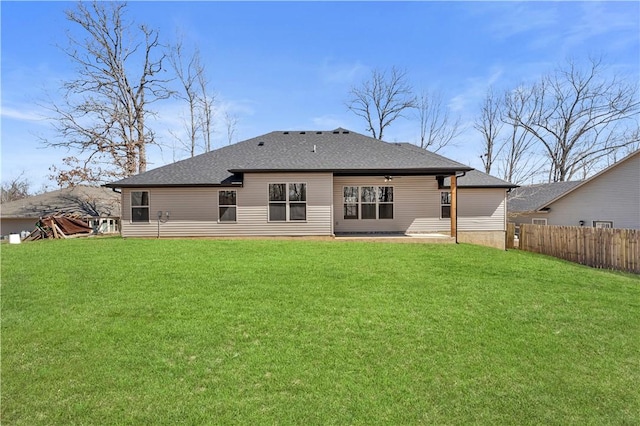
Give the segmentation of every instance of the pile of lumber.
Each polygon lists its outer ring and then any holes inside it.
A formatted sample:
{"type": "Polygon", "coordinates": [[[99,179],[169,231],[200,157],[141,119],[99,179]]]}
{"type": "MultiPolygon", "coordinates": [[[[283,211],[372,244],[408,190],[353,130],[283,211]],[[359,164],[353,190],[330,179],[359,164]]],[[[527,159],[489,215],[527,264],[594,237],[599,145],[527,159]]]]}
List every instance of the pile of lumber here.
{"type": "Polygon", "coordinates": [[[43,217],[36,224],[36,228],[24,241],[31,241],[50,238],[66,238],[80,236],[88,236],[94,231],[87,223],[79,218],[69,215],[60,214],[43,217]]]}

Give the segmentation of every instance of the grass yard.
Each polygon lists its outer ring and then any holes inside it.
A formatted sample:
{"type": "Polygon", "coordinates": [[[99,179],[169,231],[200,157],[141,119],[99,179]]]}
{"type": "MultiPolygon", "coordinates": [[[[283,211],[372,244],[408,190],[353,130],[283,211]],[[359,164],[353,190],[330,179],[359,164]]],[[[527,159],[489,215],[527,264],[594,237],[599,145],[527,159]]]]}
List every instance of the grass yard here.
{"type": "Polygon", "coordinates": [[[44,241],[2,247],[1,328],[1,421],[3,425],[72,424],[432,424],[640,424],[640,277],[595,270],[538,255],[472,246],[268,240],[152,240],[111,238],[44,241]]]}

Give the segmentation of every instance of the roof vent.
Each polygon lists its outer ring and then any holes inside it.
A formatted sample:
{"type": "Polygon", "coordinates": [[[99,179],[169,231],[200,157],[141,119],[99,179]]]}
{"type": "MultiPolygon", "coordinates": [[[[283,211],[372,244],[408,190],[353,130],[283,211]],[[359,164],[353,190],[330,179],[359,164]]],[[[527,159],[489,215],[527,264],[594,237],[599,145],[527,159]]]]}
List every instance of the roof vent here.
{"type": "Polygon", "coordinates": [[[260,141],[258,144],[258,146],[264,146],[264,141],[260,141]]]}
{"type": "Polygon", "coordinates": [[[341,133],[345,134],[349,134],[349,131],[344,131],[341,133]]]}
{"type": "Polygon", "coordinates": [[[335,130],[331,133],[335,134],[339,134],[340,132],[337,130],[335,130]]]}
{"type": "Polygon", "coordinates": [[[318,134],[318,135],[323,133],[321,132],[323,131],[317,131],[316,134],[318,134]]]}
{"type": "Polygon", "coordinates": [[[283,134],[288,135],[289,133],[289,131],[284,131],[283,134]]]}
{"type": "Polygon", "coordinates": [[[301,131],[300,134],[304,134],[303,135],[307,133],[305,131],[301,131]]]}

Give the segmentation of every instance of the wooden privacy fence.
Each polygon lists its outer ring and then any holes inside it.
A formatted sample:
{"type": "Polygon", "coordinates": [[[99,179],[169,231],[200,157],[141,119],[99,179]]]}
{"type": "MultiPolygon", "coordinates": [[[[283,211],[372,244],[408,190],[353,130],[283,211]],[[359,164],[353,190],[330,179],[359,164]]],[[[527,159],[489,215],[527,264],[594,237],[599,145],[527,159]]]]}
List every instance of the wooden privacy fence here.
{"type": "Polygon", "coordinates": [[[597,268],[615,269],[640,274],[640,230],[626,229],[613,229],[586,227],[558,226],[520,224],[519,248],[526,251],[541,253],[597,268]]]}

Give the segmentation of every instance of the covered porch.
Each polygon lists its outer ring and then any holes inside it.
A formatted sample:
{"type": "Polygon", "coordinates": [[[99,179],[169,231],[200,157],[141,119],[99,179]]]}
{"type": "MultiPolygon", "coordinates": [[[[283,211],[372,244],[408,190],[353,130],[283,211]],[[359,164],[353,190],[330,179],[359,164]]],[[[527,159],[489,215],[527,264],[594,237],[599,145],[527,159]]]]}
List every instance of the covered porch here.
{"type": "Polygon", "coordinates": [[[360,239],[380,239],[386,241],[393,239],[408,239],[412,241],[440,241],[451,239],[457,243],[458,231],[457,175],[416,174],[412,175],[357,176],[333,175],[333,219],[332,232],[337,238],[360,239]],[[442,185],[446,177],[447,186],[442,185]]]}

